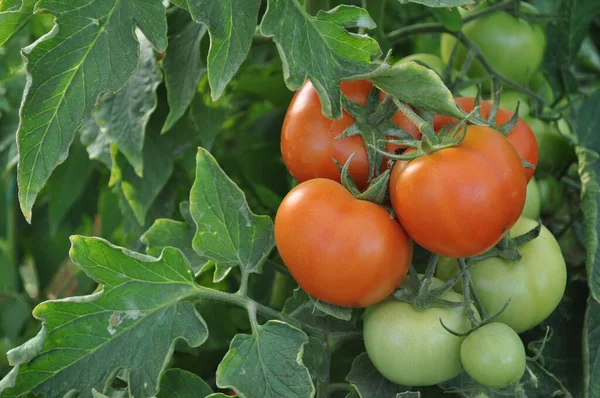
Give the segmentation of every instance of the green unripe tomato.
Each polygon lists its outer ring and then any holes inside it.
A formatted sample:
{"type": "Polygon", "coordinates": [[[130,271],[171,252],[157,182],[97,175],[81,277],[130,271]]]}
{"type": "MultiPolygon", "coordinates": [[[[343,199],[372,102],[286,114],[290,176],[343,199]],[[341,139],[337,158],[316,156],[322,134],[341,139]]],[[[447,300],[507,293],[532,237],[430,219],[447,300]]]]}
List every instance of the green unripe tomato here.
{"type": "MultiPolygon", "coordinates": [[[[368,356],[381,374],[391,381],[408,386],[425,386],[434,385],[453,378],[459,374],[461,369],[460,348],[464,338],[452,335],[442,327],[439,320],[442,319],[445,325],[454,331],[461,332],[468,330],[470,326],[462,308],[429,308],[418,312],[411,304],[390,299],[367,308],[364,318],[364,342],[368,356]]],[[[462,295],[449,290],[441,297],[446,300],[457,302],[463,301],[462,295]]],[[[437,278],[433,278],[431,288],[439,287],[444,283],[437,278]]]]}
{"type": "Polygon", "coordinates": [[[540,191],[535,177],[532,177],[527,186],[526,199],[525,205],[521,216],[536,220],[539,219],[541,212],[541,204],[540,191]]]}
{"type": "MultiPolygon", "coordinates": [[[[505,323],[519,333],[534,327],[546,319],[558,305],[566,287],[566,265],[559,244],[549,230],[542,225],[539,236],[519,248],[522,257],[519,261],[511,262],[495,257],[476,262],[470,266],[469,271],[475,288],[484,307],[488,314],[495,314],[511,299],[510,303],[497,319],[498,322],[505,323]]],[[[437,267],[437,278],[448,279],[457,274],[459,268],[456,259],[440,258],[437,267]]],[[[519,236],[531,230],[537,225],[537,221],[521,217],[509,233],[512,238],[519,236]]],[[[462,291],[462,283],[455,284],[455,290],[462,291]]]]}
{"type": "Polygon", "coordinates": [[[502,91],[500,99],[500,107],[514,112],[519,102],[519,116],[522,118],[529,115],[530,111],[530,107],[527,101],[527,96],[515,90],[506,89],[502,91]]]}
{"type": "MultiPolygon", "coordinates": [[[[538,71],[543,59],[546,44],[546,40],[543,27],[539,25],[530,25],[527,21],[504,12],[496,12],[467,23],[463,26],[462,31],[481,51],[483,55],[492,67],[503,76],[520,84],[527,85],[529,78],[538,71]]],[[[448,63],[456,41],[453,35],[443,34],[441,40],[441,55],[443,60],[448,63]]],[[[478,60],[474,60],[468,72],[469,76],[474,78],[487,76],[487,72],[478,60]]],[[[458,49],[453,67],[459,70],[465,59],[468,50],[461,44],[458,49]]]]}
{"type": "Polygon", "coordinates": [[[528,124],[535,134],[538,145],[539,155],[538,163],[536,169],[536,175],[541,176],[555,175],[563,170],[570,163],[575,160],[575,155],[572,144],[558,131],[557,127],[533,117],[523,117],[523,120],[528,124]]]}
{"type": "Polygon", "coordinates": [[[446,65],[444,61],[438,56],[433,54],[423,53],[416,53],[403,58],[394,63],[393,66],[399,65],[408,62],[413,61],[425,65],[430,69],[434,70],[437,74],[441,76],[444,72],[446,65]]]}
{"type": "Polygon", "coordinates": [[[495,322],[483,326],[473,332],[466,337],[461,346],[461,361],[467,373],[478,383],[486,387],[503,388],[520,380],[525,370],[526,362],[526,355],[524,345],[517,333],[505,324],[495,322]]]}
{"type": "Polygon", "coordinates": [[[558,211],[564,202],[564,196],[563,189],[559,181],[553,177],[545,177],[539,179],[538,186],[541,202],[541,214],[546,215],[551,215],[558,211]]]}

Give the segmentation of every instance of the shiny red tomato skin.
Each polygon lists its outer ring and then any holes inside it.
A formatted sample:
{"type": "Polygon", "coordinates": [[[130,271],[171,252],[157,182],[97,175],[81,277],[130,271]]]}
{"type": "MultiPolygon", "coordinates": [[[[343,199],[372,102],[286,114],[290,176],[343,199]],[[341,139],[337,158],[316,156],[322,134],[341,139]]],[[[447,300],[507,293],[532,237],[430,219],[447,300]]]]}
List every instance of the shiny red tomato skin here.
{"type": "Polygon", "coordinates": [[[386,210],[374,203],[355,199],[343,186],[334,181],[320,178],[303,182],[290,191],[280,205],[275,220],[275,240],[281,258],[301,288],[314,297],[328,303],[349,307],[365,307],[378,302],[389,296],[405,277],[412,258],[412,242],[400,225],[386,210]]]}
{"type": "MultiPolygon", "coordinates": [[[[532,177],[538,162],[538,147],[535,135],[529,126],[520,116],[512,131],[508,134],[507,138],[511,143],[521,158],[535,167],[533,168],[526,168],[525,172],[528,182],[532,177]]],[[[458,106],[466,112],[473,111],[475,99],[472,97],[459,97],[455,99],[458,106]]],[[[449,123],[457,121],[456,119],[445,115],[436,115],[433,120],[434,128],[437,131],[449,123]]],[[[507,110],[499,107],[496,118],[496,126],[501,125],[509,121],[513,114],[512,110],[507,110]]],[[[480,100],[480,110],[481,114],[484,118],[488,117],[493,106],[489,101],[480,100]]]]}
{"type": "Polygon", "coordinates": [[[409,161],[399,161],[394,165],[390,181],[390,196],[393,207],[403,228],[419,244],[428,250],[447,257],[469,257],[483,253],[493,247],[517,221],[523,209],[526,196],[526,180],[519,156],[504,136],[491,128],[480,126],[469,126],[463,141],[457,147],[442,149],[409,161]]]}
{"type": "MultiPolygon", "coordinates": [[[[369,167],[366,149],[363,139],[359,136],[336,139],[343,131],[354,123],[355,119],[344,111],[341,119],[335,120],[328,119],[321,112],[321,102],[311,82],[307,81],[296,93],[289,106],[283,124],[281,136],[281,150],[284,161],[289,171],[296,180],[301,182],[316,178],[327,178],[340,182],[340,172],[333,159],[337,160],[341,164],[345,164],[353,152],[354,156],[349,168],[350,173],[359,188],[364,190],[368,185],[369,167]]],[[[365,80],[354,81],[342,82],[340,86],[342,93],[352,101],[364,106],[373,85],[365,80]]],[[[392,119],[394,123],[408,132],[416,138],[420,140],[421,134],[417,127],[401,112],[397,112],[392,119]]],[[[387,145],[388,152],[392,152],[398,146],[387,145]]]]}

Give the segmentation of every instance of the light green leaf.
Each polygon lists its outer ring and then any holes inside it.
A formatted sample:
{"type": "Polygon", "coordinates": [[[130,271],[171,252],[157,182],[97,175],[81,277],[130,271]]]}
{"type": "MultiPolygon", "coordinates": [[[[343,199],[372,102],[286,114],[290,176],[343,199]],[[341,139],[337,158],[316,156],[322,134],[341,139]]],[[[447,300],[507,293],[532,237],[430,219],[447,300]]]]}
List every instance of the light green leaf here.
{"type": "Polygon", "coordinates": [[[252,213],[248,205],[244,194],[230,178],[225,174],[211,154],[203,148],[199,148],[196,159],[196,177],[190,195],[190,210],[196,224],[197,228],[193,243],[194,250],[200,255],[213,260],[223,266],[240,266],[243,273],[260,273],[262,269],[262,264],[274,246],[273,221],[267,216],[258,216],[252,213]]]}
{"type": "Polygon", "coordinates": [[[47,189],[49,200],[49,214],[50,230],[53,235],[56,230],[71,207],[82,194],[93,169],[93,165],[89,158],[85,148],[80,142],[74,141],[70,150],[70,155],[64,163],[58,166],[48,182],[47,189]]]}
{"type": "Polygon", "coordinates": [[[402,4],[415,3],[424,5],[430,7],[455,7],[470,4],[475,4],[475,0],[397,0],[402,4]]]}
{"type": "Polygon", "coordinates": [[[307,367],[311,376],[312,380],[317,380],[321,372],[321,365],[323,361],[324,357],[324,350],[322,342],[318,339],[313,337],[309,337],[309,343],[304,347],[304,351],[302,356],[302,360],[303,364],[307,367]]]}
{"type": "Polygon", "coordinates": [[[370,62],[381,53],[376,41],[366,36],[349,33],[345,28],[354,27],[372,28],[374,24],[368,13],[361,8],[343,5],[326,12],[321,11],[314,17],[307,14],[297,0],[269,0],[266,12],[261,24],[261,33],[274,39],[282,60],[286,85],[292,90],[296,90],[309,78],[319,95],[324,115],[336,119],[342,117],[341,94],[339,87],[340,80],[359,74],[364,74],[374,70],[376,66],[370,62]]]}
{"type": "Polygon", "coordinates": [[[84,123],[79,130],[81,143],[86,147],[90,159],[94,159],[99,161],[106,165],[110,170],[112,167],[112,162],[110,148],[110,142],[107,136],[101,132],[93,116],[84,123]]]}
{"type": "Polygon", "coordinates": [[[140,239],[147,247],[146,252],[150,255],[157,257],[164,247],[170,246],[177,248],[182,251],[190,263],[194,273],[198,273],[209,260],[197,254],[192,247],[192,243],[196,229],[193,220],[184,222],[167,219],[157,219],[151,227],[142,235],[140,239]]]}
{"type": "Polygon", "coordinates": [[[183,10],[177,10],[168,16],[169,30],[169,45],[162,63],[167,91],[167,97],[170,108],[169,114],[161,132],[167,132],[183,115],[195,96],[200,78],[206,71],[200,53],[200,43],[206,32],[206,27],[191,19],[189,13],[183,10]]]}
{"type": "Polygon", "coordinates": [[[141,397],[154,396],[157,392],[159,379],[173,351],[175,342],[182,338],[193,348],[205,342],[208,333],[206,325],[191,303],[184,301],[195,293],[196,285],[190,268],[182,254],[176,249],[166,248],[159,259],[135,253],[112,245],[102,239],[74,236],[70,253],[72,260],[97,282],[103,285],[103,290],[92,295],[45,302],[34,308],[34,316],[43,321],[42,330],[36,338],[9,352],[10,363],[21,366],[13,368],[13,374],[0,382],[0,390],[9,387],[1,393],[3,397],[15,397],[32,392],[45,394],[49,397],[61,397],[77,389],[82,397],[92,397],[92,388],[104,394],[120,368],[126,370],[128,386],[132,396],[141,397]]]}
{"type": "Polygon", "coordinates": [[[600,139],[598,132],[600,125],[597,116],[600,111],[600,89],[581,105],[577,113],[577,134],[580,144],[575,147],[578,160],[578,170],[582,186],[581,193],[581,209],[583,213],[584,235],[584,242],[586,250],[586,263],[588,278],[588,283],[592,296],[600,302],[600,255],[598,255],[598,238],[600,234],[600,222],[598,221],[600,205],[600,166],[598,152],[600,148],[600,139]]]}
{"type": "Polygon", "coordinates": [[[173,171],[173,162],[167,141],[169,137],[159,135],[160,133],[159,128],[153,128],[148,132],[143,151],[143,156],[145,167],[144,177],[140,178],[134,170],[121,154],[113,149],[111,152],[113,159],[113,166],[111,178],[111,183],[119,183],[123,193],[137,220],[140,226],[145,226],[146,218],[148,211],[168,181],[173,171]]]}
{"type": "Polygon", "coordinates": [[[33,11],[36,0],[4,0],[0,2],[0,47],[5,43],[25,25],[33,15],[33,11]]]}
{"type": "Polygon", "coordinates": [[[248,54],[257,23],[261,0],[222,0],[218,1],[208,0],[185,0],[185,5],[194,20],[207,26],[211,40],[207,63],[209,84],[211,88],[211,95],[213,100],[217,100],[222,94],[226,86],[233,77],[248,54]]]}
{"type": "Polygon", "coordinates": [[[588,301],[583,333],[583,347],[584,379],[585,397],[595,397],[600,396],[600,304],[591,297],[588,301]]]}
{"type": "Polygon", "coordinates": [[[355,387],[359,394],[360,398],[368,398],[391,397],[398,393],[407,391],[409,387],[401,386],[390,381],[380,374],[374,366],[366,353],[362,353],[354,359],[349,375],[348,373],[346,380],[355,387]]]}
{"type": "Polygon", "coordinates": [[[392,67],[382,67],[368,74],[358,76],[355,78],[363,78],[372,81],[378,88],[402,101],[423,109],[457,117],[462,119],[464,117],[461,111],[457,107],[450,90],[446,87],[437,73],[415,62],[411,61],[392,67]]]}
{"type": "Polygon", "coordinates": [[[152,45],[143,35],[138,34],[138,40],[140,44],[140,65],[122,89],[116,94],[106,94],[102,96],[100,105],[94,115],[101,132],[114,144],[118,147],[133,167],[137,175],[143,177],[143,149],[146,127],[152,113],[157,105],[157,97],[156,90],[162,79],[162,75],[154,56],[152,45]]]}
{"type": "Polygon", "coordinates": [[[206,397],[212,394],[213,392],[209,385],[200,377],[190,372],[180,369],[169,369],[162,375],[160,386],[160,393],[158,394],[158,398],[193,398],[206,397]]]}
{"type": "Polygon", "coordinates": [[[283,322],[271,320],[264,325],[257,327],[254,335],[240,334],[236,335],[231,343],[230,348],[217,369],[217,385],[221,388],[232,388],[238,395],[248,397],[283,398],[311,398],[315,392],[308,369],[302,363],[301,358],[304,345],[308,343],[308,338],[304,332],[283,322]]]}
{"type": "Polygon", "coordinates": [[[18,133],[19,155],[19,197],[22,211],[27,220],[31,221],[32,209],[38,194],[57,165],[66,159],[69,147],[79,126],[90,116],[99,94],[105,91],[114,92],[121,88],[137,68],[139,61],[139,47],[133,28],[137,25],[158,51],[164,51],[167,42],[165,8],[160,0],[74,0],[66,2],[61,0],[39,0],[35,10],[47,10],[56,16],[57,22],[51,32],[23,51],[28,75],[25,97],[21,107],[21,122],[18,133]]]}

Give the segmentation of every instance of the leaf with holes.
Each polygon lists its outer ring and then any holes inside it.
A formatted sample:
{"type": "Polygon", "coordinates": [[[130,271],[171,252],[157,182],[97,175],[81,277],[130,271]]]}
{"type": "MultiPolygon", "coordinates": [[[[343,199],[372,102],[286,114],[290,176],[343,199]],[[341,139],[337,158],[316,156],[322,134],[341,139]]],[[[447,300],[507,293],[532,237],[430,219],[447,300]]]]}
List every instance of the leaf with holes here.
{"type": "Polygon", "coordinates": [[[120,368],[128,370],[127,380],[131,396],[142,397],[153,396],[157,393],[159,380],[173,351],[176,340],[183,339],[192,347],[198,346],[206,340],[208,333],[206,325],[191,303],[185,300],[197,291],[189,264],[178,250],[166,247],[159,259],[132,252],[112,245],[102,239],[74,236],[70,253],[72,260],[91,277],[103,286],[102,290],[92,295],[45,302],[34,308],[34,316],[43,322],[39,335],[9,353],[9,359],[14,368],[0,383],[2,397],[16,397],[32,392],[45,394],[50,397],[63,396],[73,391],[79,391],[81,397],[92,397],[92,388],[104,394],[120,368]]]}

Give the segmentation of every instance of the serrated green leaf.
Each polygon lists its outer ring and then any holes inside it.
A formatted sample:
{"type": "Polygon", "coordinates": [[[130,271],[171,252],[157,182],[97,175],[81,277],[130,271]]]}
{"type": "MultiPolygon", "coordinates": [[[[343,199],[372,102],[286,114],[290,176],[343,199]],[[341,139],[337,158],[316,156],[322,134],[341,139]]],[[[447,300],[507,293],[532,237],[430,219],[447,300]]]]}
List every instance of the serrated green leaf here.
{"type": "Polygon", "coordinates": [[[169,148],[169,138],[165,136],[160,136],[159,127],[151,129],[147,134],[143,151],[143,156],[145,167],[144,177],[140,178],[121,153],[112,151],[113,159],[111,182],[120,184],[122,191],[140,226],[145,226],[148,211],[168,181],[173,171],[173,162],[169,148]]]}
{"type": "Polygon", "coordinates": [[[49,212],[50,232],[54,233],[71,207],[82,194],[93,169],[93,165],[89,158],[85,148],[81,143],[75,140],[70,149],[70,155],[65,162],[58,166],[52,176],[48,181],[47,190],[49,198],[49,212]]]}
{"type": "Polygon", "coordinates": [[[353,385],[358,392],[361,398],[367,398],[390,397],[396,394],[407,391],[410,387],[401,386],[390,381],[380,374],[374,366],[366,353],[362,353],[354,359],[349,375],[348,373],[346,380],[353,385]]]}
{"type": "Polygon", "coordinates": [[[196,229],[193,220],[184,222],[167,219],[157,219],[154,223],[141,237],[140,239],[147,247],[146,251],[148,254],[156,257],[161,252],[163,248],[169,246],[177,248],[182,251],[190,263],[194,273],[198,273],[209,260],[197,254],[192,247],[192,243],[196,229]]]}
{"type": "Polygon", "coordinates": [[[112,168],[112,163],[110,147],[110,141],[106,135],[101,132],[94,118],[92,117],[83,124],[79,130],[80,138],[81,143],[86,147],[89,158],[100,161],[110,169],[112,168]]]}
{"type": "Polygon", "coordinates": [[[33,15],[33,11],[36,0],[4,0],[0,2],[0,47],[5,43],[25,25],[33,15]]]}
{"type": "Polygon", "coordinates": [[[402,101],[423,109],[457,117],[462,119],[464,117],[461,111],[457,107],[450,90],[446,87],[437,73],[415,62],[411,61],[392,67],[382,67],[370,73],[354,77],[370,80],[380,89],[402,101]]]}
{"type": "Polygon", "coordinates": [[[219,1],[205,0],[185,0],[184,4],[194,20],[207,26],[210,35],[211,41],[207,65],[209,82],[211,89],[211,96],[214,101],[220,98],[226,86],[233,77],[249,52],[257,22],[261,0],[223,0],[219,1]]]}
{"type": "Polygon", "coordinates": [[[191,303],[184,300],[193,295],[196,288],[192,272],[182,254],[176,249],[166,248],[159,259],[135,253],[112,245],[103,239],[74,236],[70,253],[72,260],[92,278],[103,286],[103,290],[92,295],[45,302],[34,308],[34,316],[43,321],[42,331],[35,339],[11,351],[8,356],[11,363],[21,365],[13,369],[14,374],[0,382],[2,397],[17,397],[29,392],[42,393],[49,397],[61,397],[77,389],[82,397],[92,397],[92,388],[104,393],[120,368],[127,370],[129,390],[132,396],[142,397],[153,396],[157,393],[159,379],[172,353],[176,340],[183,339],[193,348],[205,342],[208,333],[206,325],[191,303]]]}
{"type": "Polygon", "coordinates": [[[50,33],[23,51],[26,62],[28,77],[24,100],[21,107],[21,122],[18,134],[19,156],[19,197],[22,211],[27,220],[31,221],[32,209],[38,194],[57,165],[66,159],[69,147],[79,126],[90,116],[99,94],[105,91],[114,92],[123,86],[138,66],[139,58],[139,46],[133,29],[136,25],[159,51],[164,51],[167,43],[165,8],[160,0],[75,0],[67,2],[60,0],[39,0],[35,10],[47,10],[56,16],[57,23],[50,33]]]}
{"type": "Polygon", "coordinates": [[[315,392],[308,369],[302,364],[301,359],[304,345],[308,343],[308,338],[304,332],[283,322],[271,320],[264,325],[257,327],[254,335],[239,334],[235,336],[231,343],[230,348],[217,369],[217,385],[221,388],[231,388],[239,395],[247,397],[286,398],[293,398],[312,397],[315,392]]]}
{"type": "Polygon", "coordinates": [[[169,369],[162,375],[160,386],[160,391],[157,398],[194,398],[210,396],[213,392],[209,385],[200,377],[190,372],[180,369],[169,369]]]}
{"type": "Polygon", "coordinates": [[[470,4],[474,4],[476,0],[398,0],[401,4],[405,4],[412,3],[421,4],[430,7],[455,7],[470,4]]]}
{"type": "Polygon", "coordinates": [[[311,296],[309,298],[315,308],[316,308],[324,314],[328,315],[341,320],[348,321],[352,318],[353,310],[352,308],[338,306],[332,304],[326,303],[311,296]]]}
{"type": "Polygon", "coordinates": [[[162,132],[168,131],[182,117],[194,98],[199,81],[206,70],[200,54],[200,43],[206,32],[206,27],[192,20],[188,12],[181,10],[177,10],[168,16],[169,32],[169,45],[162,63],[167,91],[167,95],[170,111],[163,127],[162,132]]]}
{"type": "Polygon", "coordinates": [[[462,18],[457,8],[433,8],[432,11],[433,15],[437,21],[441,23],[445,27],[451,31],[459,31],[462,26],[462,18]]]}
{"type": "Polygon", "coordinates": [[[584,388],[586,397],[595,397],[600,396],[600,304],[592,298],[589,298],[584,325],[583,336],[584,375],[584,388]]]}
{"type": "Polygon", "coordinates": [[[119,92],[115,94],[106,94],[102,96],[99,108],[93,113],[100,130],[124,155],[132,166],[138,176],[143,177],[143,150],[146,127],[152,113],[157,107],[157,96],[156,91],[162,79],[162,74],[155,59],[151,43],[142,35],[138,33],[138,40],[140,44],[140,62],[139,67],[119,92]]]}
{"type": "Polygon", "coordinates": [[[258,216],[252,213],[248,205],[244,194],[230,178],[225,174],[211,154],[203,148],[199,148],[196,159],[196,177],[190,193],[190,210],[197,227],[193,242],[193,248],[200,255],[213,260],[223,267],[240,266],[243,273],[260,273],[262,269],[262,264],[274,246],[273,221],[267,216],[258,216]]]}
{"type": "Polygon", "coordinates": [[[341,5],[327,12],[320,11],[315,17],[308,15],[296,0],[269,0],[266,12],[260,26],[262,34],[273,38],[277,46],[283,65],[286,84],[292,90],[296,90],[309,78],[318,93],[324,115],[336,119],[342,116],[340,81],[355,75],[368,73],[376,69],[371,61],[380,54],[380,49],[376,41],[367,36],[352,34],[347,31],[345,27],[358,27],[369,28],[375,25],[366,10],[357,7],[341,5]]]}

